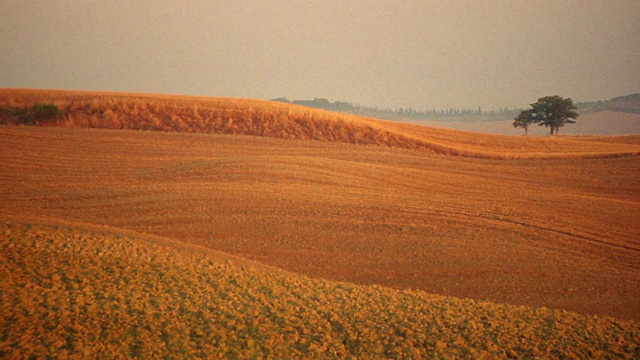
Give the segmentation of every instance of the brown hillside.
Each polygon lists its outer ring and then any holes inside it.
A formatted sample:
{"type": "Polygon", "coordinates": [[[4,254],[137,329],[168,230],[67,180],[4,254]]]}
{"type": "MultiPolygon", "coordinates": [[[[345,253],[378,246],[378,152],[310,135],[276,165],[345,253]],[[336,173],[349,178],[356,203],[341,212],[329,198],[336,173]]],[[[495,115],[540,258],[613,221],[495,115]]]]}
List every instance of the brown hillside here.
{"type": "MultiPolygon", "coordinates": [[[[628,319],[640,319],[640,220],[640,156],[608,157],[636,151],[637,145],[625,140],[539,139],[488,137],[354,118],[353,124],[416,139],[425,139],[471,153],[482,150],[481,141],[490,144],[482,154],[509,154],[538,152],[557,159],[490,159],[454,157],[382,146],[358,146],[338,142],[283,139],[251,136],[0,126],[0,216],[24,223],[37,218],[108,226],[188,242],[315,277],[422,290],[438,294],[516,304],[550,307],[628,319]]],[[[179,98],[168,97],[167,104],[180,104],[179,98]]]]}
{"type": "Polygon", "coordinates": [[[613,157],[640,154],[640,148],[629,141],[600,143],[592,141],[586,143],[580,139],[567,137],[541,138],[524,138],[456,131],[334,113],[295,105],[261,100],[195,97],[168,95],[39,90],[0,89],[0,107],[29,107],[38,102],[52,102],[63,110],[65,117],[47,125],[74,128],[95,128],[170,131],[197,133],[236,134],[286,139],[311,140],[367,145],[374,145],[423,151],[433,153],[488,158],[613,157]]]}

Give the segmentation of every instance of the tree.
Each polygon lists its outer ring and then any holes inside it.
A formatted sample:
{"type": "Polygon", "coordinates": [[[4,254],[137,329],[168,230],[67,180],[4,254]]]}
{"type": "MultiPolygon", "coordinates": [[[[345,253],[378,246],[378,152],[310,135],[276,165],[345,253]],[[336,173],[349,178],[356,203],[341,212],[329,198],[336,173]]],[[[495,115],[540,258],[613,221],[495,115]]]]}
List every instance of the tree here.
{"type": "Polygon", "coordinates": [[[524,129],[525,131],[525,136],[528,132],[528,129],[529,125],[535,122],[534,113],[533,115],[532,109],[527,109],[529,110],[524,110],[514,119],[513,126],[516,128],[520,127],[524,129]]]}
{"type": "Polygon", "coordinates": [[[538,99],[537,103],[531,104],[530,110],[535,123],[541,126],[550,127],[550,135],[558,134],[559,128],[568,123],[574,123],[579,114],[575,111],[577,108],[569,97],[565,99],[557,95],[552,96],[548,96],[538,99]]]}

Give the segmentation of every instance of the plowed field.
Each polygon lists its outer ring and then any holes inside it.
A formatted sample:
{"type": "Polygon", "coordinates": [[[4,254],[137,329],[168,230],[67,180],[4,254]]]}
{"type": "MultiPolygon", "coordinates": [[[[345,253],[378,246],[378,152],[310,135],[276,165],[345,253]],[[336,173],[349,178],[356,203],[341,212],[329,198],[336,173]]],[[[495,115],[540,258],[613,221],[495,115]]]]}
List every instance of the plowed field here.
{"type": "Polygon", "coordinates": [[[208,132],[203,134],[148,131],[1,126],[0,136],[0,217],[25,221],[35,219],[103,225],[170,238],[215,249],[313,277],[370,284],[521,305],[541,306],[636,320],[640,319],[640,153],[637,138],[543,138],[503,137],[442,130],[362,119],[351,120],[352,129],[335,122],[330,127],[317,118],[314,126],[334,135],[344,131],[342,137],[291,136],[292,141],[276,132],[262,136],[208,132]]]}

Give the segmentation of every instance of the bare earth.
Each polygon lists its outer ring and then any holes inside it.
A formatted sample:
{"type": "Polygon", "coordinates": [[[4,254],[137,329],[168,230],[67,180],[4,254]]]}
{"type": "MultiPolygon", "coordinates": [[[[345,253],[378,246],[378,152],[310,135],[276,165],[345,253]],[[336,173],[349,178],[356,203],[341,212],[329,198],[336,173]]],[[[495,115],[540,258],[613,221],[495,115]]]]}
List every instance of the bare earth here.
{"type": "MultiPolygon", "coordinates": [[[[0,217],[80,222],[116,227],[197,244],[314,277],[421,290],[434,293],[506,303],[548,307],[635,320],[640,320],[640,158],[637,138],[541,139],[494,138],[458,133],[466,148],[478,154],[500,153],[498,146],[483,151],[482,143],[505,142],[514,153],[519,145],[555,159],[442,155],[416,149],[238,135],[0,126],[0,217]]],[[[376,129],[393,129],[395,124],[369,122],[376,129]]],[[[441,133],[440,143],[454,144],[456,138],[441,133]]],[[[430,128],[420,128],[412,136],[426,138],[430,128]]],[[[411,126],[393,131],[410,133],[411,126]]]]}

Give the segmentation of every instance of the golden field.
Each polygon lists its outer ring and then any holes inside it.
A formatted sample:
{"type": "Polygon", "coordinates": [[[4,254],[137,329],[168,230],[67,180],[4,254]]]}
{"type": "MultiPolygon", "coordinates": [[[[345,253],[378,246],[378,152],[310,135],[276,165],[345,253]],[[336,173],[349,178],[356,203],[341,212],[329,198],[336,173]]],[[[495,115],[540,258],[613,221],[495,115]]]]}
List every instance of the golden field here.
{"type": "Polygon", "coordinates": [[[579,138],[563,138],[515,137],[449,130],[336,113],[289,104],[261,100],[146,94],[0,89],[0,107],[29,107],[37,103],[53,103],[65,111],[65,118],[51,125],[58,127],[145,130],[197,133],[249,135],[273,138],[338,142],[363,145],[374,145],[414,150],[439,154],[460,155],[469,157],[510,159],[532,158],[605,157],[640,155],[638,147],[619,144],[586,143],[579,138]]]}
{"type": "Polygon", "coordinates": [[[126,357],[172,356],[368,358],[453,356],[462,357],[631,357],[640,342],[640,218],[640,137],[513,137],[446,130],[344,115],[267,101],[157,95],[1,89],[0,106],[28,107],[37,102],[55,103],[66,115],[45,127],[0,126],[0,214],[4,220],[3,253],[1,355],[92,354],[122,354],[126,357]]]}

